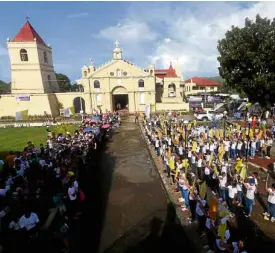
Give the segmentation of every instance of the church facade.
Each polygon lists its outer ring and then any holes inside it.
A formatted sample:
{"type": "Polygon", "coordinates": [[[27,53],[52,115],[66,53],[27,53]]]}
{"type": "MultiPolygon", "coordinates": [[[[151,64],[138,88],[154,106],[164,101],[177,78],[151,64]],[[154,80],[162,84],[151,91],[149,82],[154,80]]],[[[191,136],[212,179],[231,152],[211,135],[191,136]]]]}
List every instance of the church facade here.
{"type": "Polygon", "coordinates": [[[109,111],[113,111],[126,108],[129,112],[144,111],[146,105],[150,105],[152,111],[159,110],[180,110],[188,108],[188,104],[183,102],[184,93],[183,83],[184,81],[178,65],[174,69],[171,63],[168,69],[156,69],[151,65],[144,69],[124,59],[118,42],[116,41],[113,51],[110,55],[111,60],[98,67],[91,62],[88,67],[85,64],[81,70],[81,77],[77,81],[81,88],[81,92],[60,92],[56,78],[54,68],[51,45],[46,44],[32,26],[28,20],[13,39],[7,39],[7,47],[9,51],[11,70],[11,94],[0,96],[0,117],[7,116],[15,116],[16,113],[22,111],[28,111],[28,115],[43,115],[46,113],[53,116],[59,115],[61,108],[73,108],[76,113],[85,112],[89,114],[96,110],[109,111]]]}

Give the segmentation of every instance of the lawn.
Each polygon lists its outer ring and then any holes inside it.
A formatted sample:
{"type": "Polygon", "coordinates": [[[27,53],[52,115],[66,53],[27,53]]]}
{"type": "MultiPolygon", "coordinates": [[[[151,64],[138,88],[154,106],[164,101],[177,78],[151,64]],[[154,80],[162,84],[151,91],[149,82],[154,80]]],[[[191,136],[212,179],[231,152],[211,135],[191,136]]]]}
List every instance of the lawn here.
{"type": "MultiPolygon", "coordinates": [[[[30,141],[34,143],[37,148],[41,143],[45,144],[47,139],[47,136],[46,127],[24,127],[22,128],[12,128],[0,129],[0,158],[4,159],[7,154],[12,150],[13,151],[23,151],[24,147],[28,146],[27,145],[27,142],[30,141]]],[[[58,127],[51,129],[53,131],[57,133],[62,132],[64,135],[66,131],[68,131],[72,134],[75,129],[77,129],[77,126],[73,125],[67,125],[69,126],[58,127]]]]}

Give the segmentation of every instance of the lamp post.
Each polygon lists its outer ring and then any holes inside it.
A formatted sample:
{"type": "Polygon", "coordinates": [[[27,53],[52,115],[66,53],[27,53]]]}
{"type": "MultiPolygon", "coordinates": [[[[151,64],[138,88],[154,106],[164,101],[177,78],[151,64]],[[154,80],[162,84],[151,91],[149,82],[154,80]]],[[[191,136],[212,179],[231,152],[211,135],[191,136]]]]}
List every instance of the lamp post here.
{"type": "Polygon", "coordinates": [[[183,123],[184,123],[185,140],[185,159],[187,159],[187,127],[188,121],[186,120],[185,119],[183,123]]]}

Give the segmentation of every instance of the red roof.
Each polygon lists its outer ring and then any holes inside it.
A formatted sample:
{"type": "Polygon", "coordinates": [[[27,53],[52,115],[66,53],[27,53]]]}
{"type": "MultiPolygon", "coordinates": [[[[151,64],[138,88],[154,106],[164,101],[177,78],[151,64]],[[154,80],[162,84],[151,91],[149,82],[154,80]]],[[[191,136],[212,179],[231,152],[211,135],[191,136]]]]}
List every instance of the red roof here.
{"type": "Polygon", "coordinates": [[[39,35],[32,26],[29,22],[30,21],[27,21],[12,41],[13,42],[33,42],[35,41],[40,44],[46,45],[42,38],[39,35]]]}
{"type": "Polygon", "coordinates": [[[155,76],[159,78],[172,77],[178,77],[175,70],[172,66],[172,65],[171,63],[169,69],[156,69],[155,72],[155,76]]]}
{"type": "Polygon", "coordinates": [[[192,82],[196,84],[196,86],[204,86],[202,87],[209,86],[220,86],[220,83],[219,83],[215,81],[203,78],[197,77],[193,77],[193,78],[186,80],[185,79],[185,83],[190,83],[192,82]]]}

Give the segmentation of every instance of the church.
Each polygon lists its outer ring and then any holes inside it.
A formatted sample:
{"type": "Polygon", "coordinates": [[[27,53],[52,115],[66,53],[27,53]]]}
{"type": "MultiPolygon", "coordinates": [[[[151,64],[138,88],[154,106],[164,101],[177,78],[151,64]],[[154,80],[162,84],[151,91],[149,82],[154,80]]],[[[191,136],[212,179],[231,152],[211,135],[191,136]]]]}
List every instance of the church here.
{"type": "Polygon", "coordinates": [[[178,64],[173,68],[172,63],[165,69],[155,69],[153,65],[150,65],[145,68],[140,67],[130,62],[123,58],[123,53],[118,41],[115,42],[113,52],[110,52],[110,61],[107,62],[100,66],[95,66],[91,60],[89,66],[84,65],[80,72],[80,77],[76,82],[81,87],[80,92],[60,92],[55,73],[51,45],[46,43],[27,20],[26,22],[13,39],[7,39],[7,46],[9,53],[11,72],[11,94],[0,95],[0,117],[7,116],[11,116],[15,117],[16,113],[24,111],[31,115],[44,115],[45,113],[52,116],[59,116],[61,109],[72,108],[75,113],[85,113],[92,114],[94,110],[113,111],[124,109],[129,110],[130,113],[135,112],[144,112],[146,106],[150,105],[151,111],[170,110],[179,110],[188,109],[188,103],[184,103],[184,80],[178,64]]]}

